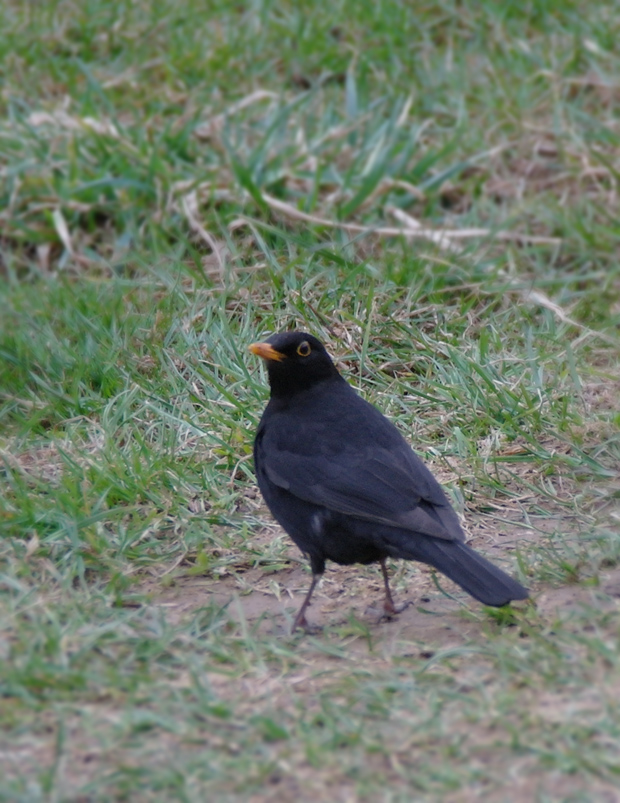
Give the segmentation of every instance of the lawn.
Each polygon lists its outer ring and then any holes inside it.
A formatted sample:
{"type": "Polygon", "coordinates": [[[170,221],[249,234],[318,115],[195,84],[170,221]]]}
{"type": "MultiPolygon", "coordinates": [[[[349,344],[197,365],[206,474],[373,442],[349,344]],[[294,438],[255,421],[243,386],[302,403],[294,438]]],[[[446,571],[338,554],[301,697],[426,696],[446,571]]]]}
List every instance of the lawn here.
{"type": "Polygon", "coordinates": [[[0,17],[0,801],[75,803],[114,801],[302,801],[615,802],[620,786],[620,239],[618,184],[620,173],[620,9],[616,2],[431,2],[180,2],[100,0],[39,3],[6,0],[0,17]],[[308,616],[324,628],[318,635],[290,634],[290,624],[311,578],[305,561],[267,511],[254,482],[251,441],[268,395],[265,371],[246,346],[270,333],[295,326],[321,337],[347,380],[393,420],[445,487],[474,546],[531,588],[532,598],[507,610],[487,609],[423,566],[399,561],[389,564],[395,597],[412,603],[395,621],[376,622],[383,581],[378,566],[329,567],[308,616]]]}

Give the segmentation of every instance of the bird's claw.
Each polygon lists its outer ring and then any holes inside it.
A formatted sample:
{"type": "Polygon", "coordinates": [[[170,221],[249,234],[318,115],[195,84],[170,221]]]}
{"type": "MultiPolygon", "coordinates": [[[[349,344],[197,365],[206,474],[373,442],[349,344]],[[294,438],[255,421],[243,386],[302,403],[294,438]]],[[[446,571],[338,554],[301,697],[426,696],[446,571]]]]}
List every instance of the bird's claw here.
{"type": "Polygon", "coordinates": [[[383,611],[378,620],[378,623],[391,620],[401,613],[413,603],[412,601],[406,601],[398,605],[394,605],[394,603],[386,600],[383,607],[383,611]]]}
{"type": "Polygon", "coordinates": [[[316,635],[322,632],[323,628],[320,626],[311,624],[306,620],[305,616],[301,617],[297,617],[295,620],[291,629],[291,635],[295,634],[296,630],[302,630],[305,634],[310,635],[316,635]]]}

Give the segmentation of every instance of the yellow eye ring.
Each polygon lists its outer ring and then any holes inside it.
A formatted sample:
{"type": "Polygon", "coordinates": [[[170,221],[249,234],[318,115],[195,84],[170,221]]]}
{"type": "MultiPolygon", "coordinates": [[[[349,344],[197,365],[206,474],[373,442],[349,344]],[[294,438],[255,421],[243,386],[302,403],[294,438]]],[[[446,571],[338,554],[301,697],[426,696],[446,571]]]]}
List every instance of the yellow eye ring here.
{"type": "Polygon", "coordinates": [[[297,354],[302,357],[307,357],[311,351],[311,347],[307,341],[303,341],[297,348],[297,354]]]}

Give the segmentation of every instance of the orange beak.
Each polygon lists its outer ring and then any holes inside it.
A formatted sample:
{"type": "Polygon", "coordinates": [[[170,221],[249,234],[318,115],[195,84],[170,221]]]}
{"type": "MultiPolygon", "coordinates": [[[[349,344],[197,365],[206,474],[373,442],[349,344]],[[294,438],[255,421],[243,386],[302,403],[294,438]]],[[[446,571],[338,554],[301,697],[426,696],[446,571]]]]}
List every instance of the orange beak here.
{"type": "Polygon", "coordinates": [[[258,343],[253,343],[248,347],[249,351],[267,361],[281,361],[285,359],[285,355],[275,349],[267,343],[256,342],[258,343]]]}

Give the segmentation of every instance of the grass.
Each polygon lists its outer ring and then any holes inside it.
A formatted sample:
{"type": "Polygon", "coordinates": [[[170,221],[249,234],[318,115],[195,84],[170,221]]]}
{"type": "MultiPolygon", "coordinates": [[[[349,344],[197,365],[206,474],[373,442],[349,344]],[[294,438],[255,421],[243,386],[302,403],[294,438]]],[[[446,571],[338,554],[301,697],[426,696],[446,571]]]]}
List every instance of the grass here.
{"type": "Polygon", "coordinates": [[[591,801],[611,799],[619,782],[618,638],[620,417],[617,410],[620,277],[618,266],[617,14],[615,4],[533,2],[525,6],[438,2],[412,10],[406,4],[298,3],[91,3],[6,4],[2,7],[0,125],[0,472],[0,801],[180,800],[591,801]],[[392,565],[396,594],[417,601],[404,623],[376,625],[363,610],[381,586],[377,568],[329,569],[311,615],[327,625],[319,637],[287,636],[282,611],[308,582],[299,556],[273,523],[255,490],[251,454],[252,436],[267,395],[265,375],[245,346],[268,332],[293,326],[307,328],[325,340],[349,381],[393,419],[445,484],[476,545],[529,585],[535,602],[508,613],[481,608],[415,565],[392,565]]]}

